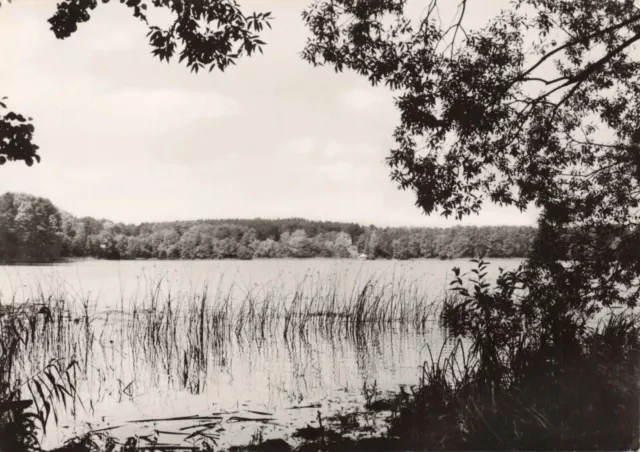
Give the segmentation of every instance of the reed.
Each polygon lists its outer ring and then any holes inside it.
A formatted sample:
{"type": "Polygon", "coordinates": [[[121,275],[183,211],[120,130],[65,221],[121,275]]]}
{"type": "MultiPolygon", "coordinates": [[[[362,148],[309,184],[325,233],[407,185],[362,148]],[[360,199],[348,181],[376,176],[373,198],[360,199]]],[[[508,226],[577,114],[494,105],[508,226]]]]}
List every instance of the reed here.
{"type": "Polygon", "coordinates": [[[15,356],[22,376],[41,369],[53,358],[61,357],[76,361],[83,386],[93,400],[85,400],[85,409],[92,410],[94,400],[100,400],[113,391],[118,392],[118,400],[129,396],[134,384],[127,369],[117,367],[127,355],[127,364],[137,368],[158,369],[149,373],[156,379],[146,384],[161,384],[160,379],[167,379],[170,384],[198,395],[205,389],[210,366],[221,366],[231,358],[230,343],[259,345],[265,342],[281,341],[283,350],[291,351],[322,338],[333,344],[343,341],[351,342],[356,350],[366,353],[367,348],[374,347],[379,333],[391,331],[420,332],[434,327],[439,304],[430,299],[420,282],[400,278],[386,283],[372,277],[345,289],[339,279],[308,274],[290,289],[274,283],[246,288],[233,285],[225,290],[210,291],[207,285],[173,287],[163,278],[145,278],[141,289],[130,299],[120,299],[117,308],[106,310],[101,308],[102,300],[89,294],[80,294],[65,286],[40,287],[29,296],[26,304],[17,302],[18,296],[10,297],[3,306],[36,306],[46,314],[29,316],[28,326],[32,340],[15,356]],[[110,366],[96,366],[100,362],[108,362],[110,366]]]}

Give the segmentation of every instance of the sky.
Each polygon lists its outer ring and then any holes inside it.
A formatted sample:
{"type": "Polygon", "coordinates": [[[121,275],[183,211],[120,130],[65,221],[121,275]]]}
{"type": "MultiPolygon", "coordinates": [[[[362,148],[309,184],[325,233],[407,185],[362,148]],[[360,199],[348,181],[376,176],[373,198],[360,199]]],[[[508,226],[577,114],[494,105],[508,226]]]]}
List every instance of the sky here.
{"type": "MultiPolygon", "coordinates": [[[[390,179],[384,159],[393,145],[392,133],[399,120],[392,93],[381,87],[372,88],[365,78],[349,72],[337,74],[330,68],[314,68],[299,57],[307,34],[300,15],[308,0],[240,0],[243,11],[272,11],[273,30],[264,32],[264,54],[242,59],[226,71],[194,74],[176,60],[168,64],[153,57],[145,36],[148,30],[121,2],[99,3],[91,18],[68,40],[56,40],[46,21],[56,9],[54,0],[17,0],[0,8],[0,87],[12,110],[33,117],[42,162],[30,168],[20,162],[0,166],[0,191],[26,192],[51,199],[58,207],[78,216],[91,216],[130,223],[207,218],[270,218],[301,217],[319,220],[348,221],[385,226],[452,226],[458,224],[495,225],[534,225],[538,214],[484,204],[483,212],[460,222],[437,215],[425,216],[415,205],[415,194],[402,191],[390,179]]],[[[472,2],[468,16],[482,23],[505,2],[485,0],[472,2]]],[[[413,0],[410,11],[419,14],[427,0],[413,0]]]]}

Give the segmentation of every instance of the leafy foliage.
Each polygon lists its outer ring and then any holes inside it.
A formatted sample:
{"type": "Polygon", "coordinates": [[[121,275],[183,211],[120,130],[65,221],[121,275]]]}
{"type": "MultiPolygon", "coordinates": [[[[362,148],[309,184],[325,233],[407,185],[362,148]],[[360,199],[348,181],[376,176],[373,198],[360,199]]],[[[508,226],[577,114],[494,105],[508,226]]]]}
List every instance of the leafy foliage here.
{"type": "Polygon", "coordinates": [[[7,98],[3,97],[0,101],[0,165],[4,165],[8,161],[22,160],[29,166],[33,165],[34,161],[40,162],[40,156],[37,154],[38,146],[32,143],[34,128],[30,118],[26,118],[22,115],[9,110],[7,104],[7,98]]]}
{"type": "Polygon", "coordinates": [[[470,257],[486,254],[492,257],[524,257],[530,249],[536,230],[528,227],[389,228],[365,227],[357,224],[313,221],[292,218],[275,220],[253,219],[206,220],[129,225],[91,218],[76,218],[59,210],[48,200],[24,194],[6,193],[0,197],[0,260],[12,262],[45,262],[71,257],[91,257],[111,259],[155,258],[160,259],[206,259],[299,258],[322,257],[349,258],[364,254],[371,258],[411,259],[416,258],[449,258],[470,257]]]}
{"type": "Polygon", "coordinates": [[[21,261],[25,262],[34,261],[43,262],[56,260],[60,254],[63,242],[63,237],[61,229],[62,221],[59,211],[49,200],[38,198],[23,194],[15,194],[9,193],[0,197],[0,254],[5,261],[21,261]]]}
{"type": "Polygon", "coordinates": [[[40,433],[45,433],[51,414],[57,424],[60,404],[66,409],[68,402],[76,399],[75,380],[75,370],[78,364],[73,360],[52,359],[40,370],[30,375],[25,375],[24,368],[18,360],[23,351],[39,332],[38,326],[41,321],[48,322],[48,311],[40,309],[35,305],[27,304],[22,306],[0,305],[0,451],[15,452],[35,450],[39,449],[40,433]]]}
{"type": "MultiPolygon", "coordinates": [[[[260,53],[265,42],[260,39],[258,34],[265,26],[270,27],[271,13],[254,13],[249,16],[244,15],[236,0],[121,0],[132,12],[133,16],[149,27],[149,44],[153,47],[152,54],[162,60],[170,61],[179,49],[181,63],[184,59],[188,67],[195,72],[208,66],[210,71],[216,68],[223,71],[243,55],[251,56],[257,49],[260,53]],[[152,8],[164,9],[172,14],[172,24],[165,28],[152,24],[149,12],[152,8]]],[[[57,39],[64,39],[76,32],[79,24],[90,21],[91,13],[99,4],[97,0],[63,0],[58,4],[56,13],[48,20],[57,39]]],[[[103,4],[110,0],[102,0],[103,4]]]]}
{"type": "MultiPolygon", "coordinates": [[[[332,65],[338,72],[348,68],[366,76],[373,85],[383,83],[398,94],[396,101],[402,119],[395,132],[396,143],[387,160],[398,186],[416,192],[418,206],[428,213],[437,211],[460,218],[478,212],[485,200],[524,209],[532,202],[543,210],[543,221],[555,235],[546,235],[547,248],[553,247],[561,231],[569,227],[575,239],[570,242],[571,266],[558,275],[560,285],[572,280],[586,304],[596,300],[634,305],[640,296],[638,255],[631,257],[628,250],[638,248],[638,205],[640,194],[640,133],[638,117],[640,110],[640,64],[634,51],[640,38],[640,10],[630,1],[517,0],[481,28],[468,31],[465,26],[467,0],[462,0],[453,25],[444,25],[438,18],[438,0],[429,1],[419,22],[405,15],[406,0],[375,1],[319,0],[304,12],[303,18],[311,34],[302,56],[313,65],[332,65]],[[614,248],[597,240],[605,233],[620,244],[614,248]]],[[[551,267],[559,262],[547,259],[551,267]]],[[[553,277],[553,269],[543,269],[553,277]]]]}
{"type": "Polygon", "coordinates": [[[579,303],[567,311],[557,311],[562,302],[550,303],[554,298],[532,299],[522,284],[529,280],[526,266],[510,272],[503,272],[494,286],[486,282],[485,273],[488,263],[480,258],[467,284],[457,268],[452,287],[459,296],[447,300],[441,316],[441,322],[453,347],[445,342],[436,360],[429,349],[429,360],[425,363],[421,380],[392,422],[390,433],[405,441],[408,449],[469,450],[624,450],[637,448],[639,443],[640,397],[637,375],[640,370],[640,321],[634,312],[610,313],[598,323],[589,323],[579,303]]]}
{"type": "Polygon", "coordinates": [[[471,370],[454,355],[425,367],[425,377],[413,400],[395,421],[391,433],[414,442],[412,448],[475,450],[637,449],[638,443],[639,318],[630,313],[603,312],[604,306],[636,306],[640,296],[640,273],[638,213],[640,193],[640,131],[638,127],[640,62],[635,51],[640,37],[640,11],[634,1],[515,0],[478,30],[466,29],[467,0],[461,0],[452,26],[441,23],[438,0],[429,1],[420,20],[414,22],[405,12],[406,0],[361,1],[317,0],[302,15],[311,33],[302,57],[314,65],[331,65],[338,71],[349,68],[368,78],[372,85],[383,83],[395,92],[401,121],[395,132],[396,147],[387,158],[393,179],[404,189],[415,191],[418,206],[428,214],[436,211],[459,218],[478,212],[485,201],[526,209],[532,203],[542,210],[537,234],[526,263],[516,271],[503,273],[493,287],[485,281],[487,263],[480,259],[469,289],[456,268],[453,289],[459,296],[446,304],[440,318],[450,337],[471,343],[470,353],[476,364],[471,370]],[[608,320],[594,328],[597,313],[608,320]]]}

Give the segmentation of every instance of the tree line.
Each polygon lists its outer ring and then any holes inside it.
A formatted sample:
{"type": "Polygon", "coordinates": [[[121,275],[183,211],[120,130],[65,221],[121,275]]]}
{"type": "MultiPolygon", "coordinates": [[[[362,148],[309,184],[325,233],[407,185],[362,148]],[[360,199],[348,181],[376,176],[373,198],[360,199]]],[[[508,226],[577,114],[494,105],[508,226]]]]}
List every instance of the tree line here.
{"type": "Polygon", "coordinates": [[[7,262],[52,262],[68,258],[139,259],[229,259],[326,257],[331,258],[356,258],[364,255],[369,258],[396,259],[429,258],[461,258],[482,255],[493,257],[525,257],[535,234],[535,228],[506,226],[488,227],[410,228],[363,226],[358,224],[323,221],[312,221],[299,218],[279,219],[238,219],[185,221],[127,224],[89,217],[78,218],[57,208],[50,200],[21,193],[6,193],[0,197],[0,260],[7,262]]]}

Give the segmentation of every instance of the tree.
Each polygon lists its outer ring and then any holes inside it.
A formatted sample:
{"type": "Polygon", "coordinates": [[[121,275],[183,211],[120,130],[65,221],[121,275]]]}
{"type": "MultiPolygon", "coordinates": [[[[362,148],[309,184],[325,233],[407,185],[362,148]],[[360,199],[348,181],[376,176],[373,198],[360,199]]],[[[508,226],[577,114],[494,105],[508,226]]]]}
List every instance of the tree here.
{"type": "Polygon", "coordinates": [[[336,257],[344,258],[345,257],[350,257],[352,254],[351,250],[352,246],[352,238],[350,234],[346,232],[342,231],[335,234],[335,239],[333,243],[329,248],[332,250],[332,254],[336,257]]]}
{"type": "Polygon", "coordinates": [[[30,118],[26,118],[22,115],[9,110],[6,102],[7,98],[4,96],[0,102],[0,165],[6,164],[7,160],[11,161],[20,160],[24,161],[28,166],[32,166],[35,161],[39,162],[40,158],[37,152],[38,146],[32,143],[34,128],[30,118]]]}
{"type": "Polygon", "coordinates": [[[382,229],[376,228],[372,230],[365,247],[366,254],[375,258],[381,257],[385,258],[389,258],[393,255],[391,239],[387,231],[382,229]]]}
{"type": "Polygon", "coordinates": [[[396,144],[387,159],[393,181],[416,194],[418,206],[428,214],[436,211],[459,218],[478,212],[485,200],[501,205],[514,205],[522,210],[532,203],[542,209],[541,226],[547,240],[529,262],[538,282],[554,280],[557,287],[570,287],[584,305],[622,303],[635,306],[640,296],[640,255],[628,251],[639,247],[638,212],[640,193],[640,64],[635,50],[640,39],[640,10],[633,1],[517,0],[481,28],[473,31],[466,28],[467,0],[461,0],[453,26],[445,25],[438,20],[438,0],[429,1],[420,20],[414,22],[405,14],[405,0],[362,1],[346,0],[318,0],[305,10],[302,18],[312,34],[301,56],[313,65],[331,65],[338,71],[349,68],[368,78],[372,85],[383,83],[398,94],[396,101],[401,120],[394,133],[396,144]],[[564,233],[572,235],[568,245],[572,260],[569,266],[561,265],[557,254],[549,251],[564,233]],[[599,239],[604,236],[617,238],[617,248],[599,239]]]}
{"type": "Polygon", "coordinates": [[[58,210],[50,201],[45,199],[23,194],[6,193],[0,199],[0,254],[0,259],[8,261],[49,262],[57,260],[60,256],[63,243],[62,219],[58,210]]]}
{"type": "Polygon", "coordinates": [[[281,236],[281,242],[283,246],[283,250],[286,254],[287,257],[304,258],[314,257],[317,250],[314,249],[313,242],[308,238],[305,229],[297,229],[288,236],[284,232],[281,236]]]}
{"type": "Polygon", "coordinates": [[[404,260],[410,259],[416,257],[413,253],[409,236],[405,235],[401,235],[396,239],[392,241],[393,256],[395,259],[404,260]]]}
{"type": "Polygon", "coordinates": [[[260,242],[259,243],[255,251],[255,257],[260,258],[272,258],[277,256],[278,252],[277,247],[278,249],[278,243],[271,239],[270,237],[265,240],[260,242]]]}
{"type": "MultiPolygon", "coordinates": [[[[168,62],[178,53],[180,62],[186,60],[186,65],[194,72],[207,68],[211,71],[215,69],[223,71],[230,65],[235,65],[237,60],[244,55],[250,56],[257,50],[261,52],[265,42],[260,39],[259,34],[267,25],[270,29],[271,12],[255,13],[245,16],[235,0],[120,0],[131,11],[133,16],[145,24],[149,30],[147,35],[153,55],[168,62]],[[172,23],[165,28],[152,24],[147,11],[153,8],[161,9],[171,13],[172,23]]],[[[4,96],[0,101],[0,166],[8,161],[23,161],[30,167],[35,161],[40,162],[37,145],[32,142],[34,129],[31,119],[9,110],[4,96]]],[[[77,31],[79,24],[89,21],[92,13],[99,5],[98,0],[63,0],[58,3],[56,13],[48,20],[57,39],[66,39],[77,31]]],[[[102,0],[102,4],[110,1],[102,0]]]]}

